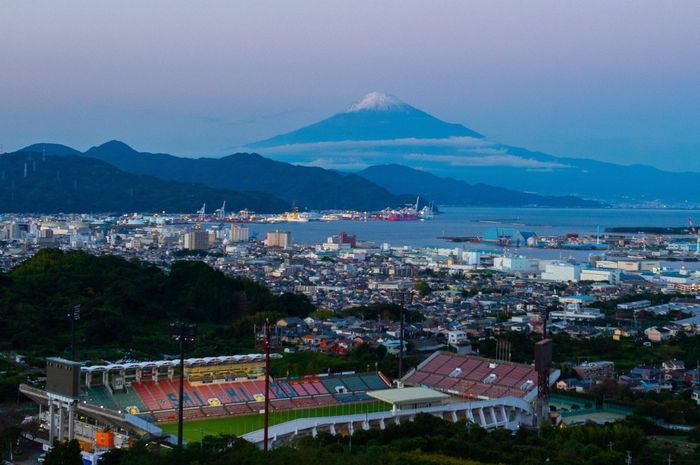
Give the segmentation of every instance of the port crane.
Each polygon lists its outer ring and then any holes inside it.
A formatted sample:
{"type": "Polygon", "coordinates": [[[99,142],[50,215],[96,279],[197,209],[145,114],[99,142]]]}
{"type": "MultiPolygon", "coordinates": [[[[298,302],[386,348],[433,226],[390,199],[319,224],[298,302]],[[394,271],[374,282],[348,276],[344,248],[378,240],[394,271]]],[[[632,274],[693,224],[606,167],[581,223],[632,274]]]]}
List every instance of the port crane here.
{"type": "Polygon", "coordinates": [[[204,203],[202,207],[196,212],[199,216],[199,220],[202,221],[204,220],[206,213],[206,203],[204,203]]]}
{"type": "Polygon", "coordinates": [[[224,199],[222,206],[218,209],[215,212],[215,216],[218,218],[216,219],[223,220],[225,217],[225,212],[226,202],[224,199]]]}
{"type": "Polygon", "coordinates": [[[696,248],[695,253],[696,255],[700,255],[700,229],[696,228],[694,224],[693,219],[690,215],[688,218],[688,223],[691,236],[692,234],[696,239],[696,248]]]}

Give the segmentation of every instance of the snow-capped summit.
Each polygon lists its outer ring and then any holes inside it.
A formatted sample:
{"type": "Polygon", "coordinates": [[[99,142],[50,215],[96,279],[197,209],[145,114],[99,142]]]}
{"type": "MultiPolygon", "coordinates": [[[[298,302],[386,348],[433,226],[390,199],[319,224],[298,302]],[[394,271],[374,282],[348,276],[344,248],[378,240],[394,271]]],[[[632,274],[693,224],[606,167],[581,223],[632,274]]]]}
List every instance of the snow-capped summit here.
{"type": "Polygon", "coordinates": [[[339,141],[366,141],[408,139],[440,139],[456,137],[484,138],[481,134],[459,124],[449,123],[438,119],[406,103],[394,96],[378,92],[371,92],[362,98],[347,110],[300,129],[248,145],[253,148],[264,148],[289,145],[339,141]]]}
{"type": "Polygon", "coordinates": [[[403,110],[410,107],[408,105],[395,96],[375,91],[376,92],[371,92],[355,103],[346,111],[349,113],[363,111],[392,111],[403,110]]]}

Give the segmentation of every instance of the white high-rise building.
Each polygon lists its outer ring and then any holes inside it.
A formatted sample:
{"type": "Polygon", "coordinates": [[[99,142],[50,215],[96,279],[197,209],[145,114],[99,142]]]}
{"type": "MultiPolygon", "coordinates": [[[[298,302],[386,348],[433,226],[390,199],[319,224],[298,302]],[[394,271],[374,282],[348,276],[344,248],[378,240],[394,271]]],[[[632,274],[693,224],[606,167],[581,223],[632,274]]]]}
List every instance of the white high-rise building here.
{"type": "Polygon", "coordinates": [[[185,234],[184,239],[184,248],[188,250],[207,250],[209,247],[209,232],[205,230],[195,230],[185,234]]]}
{"type": "Polygon", "coordinates": [[[249,228],[234,224],[231,226],[230,233],[230,242],[245,242],[249,240],[249,228]]]}
{"type": "Polygon", "coordinates": [[[267,234],[264,242],[266,246],[271,247],[287,248],[291,241],[291,233],[284,231],[271,231],[267,233],[267,234]]]}

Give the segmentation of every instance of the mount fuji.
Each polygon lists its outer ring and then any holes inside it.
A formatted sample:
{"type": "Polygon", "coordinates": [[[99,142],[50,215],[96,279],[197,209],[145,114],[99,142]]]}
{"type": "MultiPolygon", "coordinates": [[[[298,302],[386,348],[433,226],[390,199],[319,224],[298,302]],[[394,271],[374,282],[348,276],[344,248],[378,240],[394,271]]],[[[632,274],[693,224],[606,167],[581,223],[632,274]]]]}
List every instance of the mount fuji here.
{"type": "MultiPolygon", "coordinates": [[[[390,166],[403,165],[441,177],[472,183],[479,183],[545,195],[574,196],[627,204],[648,202],[671,203],[677,205],[700,205],[700,195],[694,187],[699,173],[667,172],[645,165],[622,165],[581,158],[564,158],[499,143],[461,124],[445,122],[388,94],[371,92],[343,111],[321,121],[284,134],[253,143],[248,146],[266,157],[298,165],[318,167],[348,172],[360,172],[376,165],[390,166]]],[[[394,192],[398,188],[394,179],[390,185],[374,177],[374,182],[394,192]]],[[[408,182],[400,191],[416,192],[408,182]]]]}
{"type": "Polygon", "coordinates": [[[301,129],[252,144],[252,148],[261,148],[292,144],[301,144],[355,140],[379,140],[413,138],[429,139],[436,138],[465,137],[482,138],[483,136],[459,124],[447,123],[409,105],[394,96],[376,92],[371,92],[343,112],[301,129]]]}

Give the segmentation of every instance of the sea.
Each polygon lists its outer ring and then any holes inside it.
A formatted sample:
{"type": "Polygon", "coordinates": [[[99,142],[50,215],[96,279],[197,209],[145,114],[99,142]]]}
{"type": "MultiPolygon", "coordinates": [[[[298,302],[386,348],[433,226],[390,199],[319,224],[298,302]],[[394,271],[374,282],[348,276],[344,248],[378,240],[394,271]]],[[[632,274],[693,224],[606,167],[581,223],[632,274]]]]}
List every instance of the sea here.
{"type": "MultiPolygon", "coordinates": [[[[387,243],[392,246],[425,247],[449,247],[463,249],[489,251],[503,251],[499,247],[484,243],[456,243],[448,241],[445,237],[466,236],[483,236],[490,227],[512,228],[533,232],[541,236],[553,236],[574,233],[581,235],[595,235],[598,227],[603,235],[607,227],[687,227],[689,218],[696,217],[700,223],[700,210],[676,209],[624,209],[616,208],[594,209],[532,208],[440,207],[440,213],[424,221],[324,221],[294,222],[278,224],[249,224],[251,232],[262,238],[266,232],[273,230],[290,231],[293,243],[308,244],[317,244],[325,241],[327,237],[343,232],[357,235],[358,240],[379,243],[387,243]]],[[[571,258],[581,261],[587,260],[590,254],[602,252],[522,248],[511,249],[510,253],[544,259],[560,259],[571,258]]],[[[672,268],[700,269],[700,262],[670,262],[664,264],[672,268]]],[[[688,241],[694,240],[688,235],[688,241]]]]}

